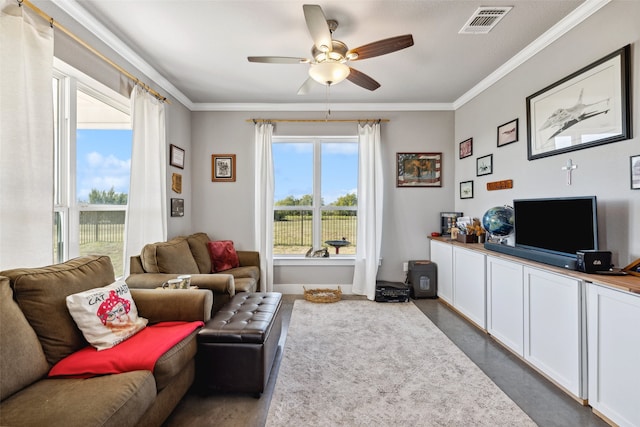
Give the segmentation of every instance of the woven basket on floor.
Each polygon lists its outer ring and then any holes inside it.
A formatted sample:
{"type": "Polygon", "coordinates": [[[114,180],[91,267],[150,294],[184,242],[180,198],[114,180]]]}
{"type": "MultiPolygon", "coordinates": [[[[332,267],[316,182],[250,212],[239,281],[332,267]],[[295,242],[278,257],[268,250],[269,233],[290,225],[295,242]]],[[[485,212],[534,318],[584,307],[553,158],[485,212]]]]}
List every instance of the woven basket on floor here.
{"type": "Polygon", "coordinates": [[[340,287],[337,289],[307,289],[303,287],[304,291],[304,295],[305,299],[312,302],[323,303],[332,303],[341,300],[342,293],[340,287]]]}

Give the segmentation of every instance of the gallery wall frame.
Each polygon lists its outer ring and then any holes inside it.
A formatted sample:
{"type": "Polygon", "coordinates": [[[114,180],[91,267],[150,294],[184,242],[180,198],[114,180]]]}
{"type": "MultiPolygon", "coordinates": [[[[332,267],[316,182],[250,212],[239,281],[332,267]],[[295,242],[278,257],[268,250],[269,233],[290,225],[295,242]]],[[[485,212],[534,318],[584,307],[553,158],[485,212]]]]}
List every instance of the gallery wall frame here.
{"type": "Polygon", "coordinates": [[[180,194],[182,193],[182,175],[177,173],[173,173],[172,176],[172,189],[175,193],[180,194]]]}
{"type": "Polygon", "coordinates": [[[396,153],[397,161],[397,176],[396,187],[442,187],[442,153],[396,153]]]}
{"type": "Polygon", "coordinates": [[[171,217],[183,217],[184,215],[184,199],[178,198],[171,198],[171,217]]]}
{"type": "Polygon", "coordinates": [[[528,159],[532,160],[628,139],[631,137],[630,90],[630,46],[629,44],[526,98],[528,150],[528,159]]]}
{"type": "Polygon", "coordinates": [[[185,154],[185,150],[173,144],[170,144],[170,165],[182,169],[184,169],[185,154]]]}
{"type": "Polygon", "coordinates": [[[212,182],[236,182],[236,154],[212,154],[212,182]]]}
{"type": "Polygon", "coordinates": [[[459,158],[462,159],[471,156],[473,151],[473,138],[470,138],[466,140],[459,143],[459,158]]]}
{"type": "Polygon", "coordinates": [[[474,189],[473,180],[469,180],[471,181],[466,181],[460,182],[460,199],[470,199],[474,197],[474,189]]]}
{"type": "Polygon", "coordinates": [[[488,175],[493,173],[493,154],[488,155],[477,158],[476,163],[476,176],[488,175]]]}
{"type": "Polygon", "coordinates": [[[630,157],[630,169],[631,189],[636,190],[640,190],[640,154],[636,155],[630,157]]]}
{"type": "Polygon", "coordinates": [[[497,147],[501,147],[518,141],[519,135],[519,119],[517,118],[512,120],[497,127],[497,147]]]}

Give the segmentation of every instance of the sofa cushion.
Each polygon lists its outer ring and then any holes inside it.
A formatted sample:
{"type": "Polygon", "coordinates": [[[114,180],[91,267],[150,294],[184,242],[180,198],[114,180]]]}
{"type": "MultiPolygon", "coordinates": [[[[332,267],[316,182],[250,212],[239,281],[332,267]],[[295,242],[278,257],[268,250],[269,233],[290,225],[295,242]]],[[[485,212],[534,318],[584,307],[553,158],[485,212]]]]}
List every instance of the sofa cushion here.
{"type": "Polygon", "coordinates": [[[199,270],[185,237],[177,237],[166,242],[159,242],[145,245],[141,253],[141,258],[144,270],[148,273],[162,273],[185,274],[198,274],[199,270]]]}
{"type": "Polygon", "coordinates": [[[222,240],[220,241],[211,241],[207,243],[208,250],[210,255],[212,267],[211,272],[213,273],[220,272],[234,268],[239,267],[239,259],[232,240],[222,240]]]}
{"type": "Polygon", "coordinates": [[[157,394],[153,375],[148,371],[136,371],[122,374],[102,376],[88,379],[44,379],[17,393],[1,403],[0,418],[0,426],[43,426],[62,425],[66,427],[107,426],[117,427],[136,425],[155,400],[157,394]]]}
{"type": "Polygon", "coordinates": [[[45,376],[49,368],[43,351],[35,332],[28,323],[13,297],[8,278],[2,277],[0,281],[0,379],[0,401],[4,400],[15,392],[45,376]]]}
{"type": "Polygon", "coordinates": [[[206,233],[201,232],[190,235],[187,238],[188,243],[193,256],[198,266],[199,272],[202,274],[206,274],[211,273],[212,269],[211,265],[211,261],[207,245],[210,240],[211,240],[206,233]]]}
{"type": "Polygon", "coordinates": [[[109,285],[115,281],[113,267],[109,257],[92,255],[73,259],[60,264],[39,268],[27,268],[10,270],[0,273],[10,279],[16,300],[29,323],[37,335],[48,362],[52,366],[61,359],[88,345],[82,334],[77,327],[66,306],[66,296],[97,287],[109,285]]]}
{"type": "Polygon", "coordinates": [[[133,336],[147,325],[147,319],[138,316],[138,310],[127,285],[124,281],[119,281],[105,287],[97,288],[67,296],[66,303],[71,315],[87,341],[98,350],[104,350],[112,347],[133,336]]]}

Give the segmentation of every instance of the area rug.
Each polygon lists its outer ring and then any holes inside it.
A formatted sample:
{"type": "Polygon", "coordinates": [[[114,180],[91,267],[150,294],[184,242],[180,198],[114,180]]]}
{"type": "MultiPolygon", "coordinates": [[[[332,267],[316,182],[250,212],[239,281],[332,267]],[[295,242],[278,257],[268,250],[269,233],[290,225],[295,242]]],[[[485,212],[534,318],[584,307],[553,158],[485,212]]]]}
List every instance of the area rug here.
{"type": "Polygon", "coordinates": [[[293,310],[282,359],[265,426],[536,426],[534,422],[511,400],[412,303],[379,303],[362,300],[344,300],[331,304],[321,304],[296,299],[293,310]]]}

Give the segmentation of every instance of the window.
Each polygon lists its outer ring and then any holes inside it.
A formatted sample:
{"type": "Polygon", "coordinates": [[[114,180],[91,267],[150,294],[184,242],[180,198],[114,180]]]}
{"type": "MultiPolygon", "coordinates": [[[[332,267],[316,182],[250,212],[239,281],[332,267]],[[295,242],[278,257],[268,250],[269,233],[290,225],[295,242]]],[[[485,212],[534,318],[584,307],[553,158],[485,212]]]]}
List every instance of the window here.
{"type": "Polygon", "coordinates": [[[356,248],[358,162],[358,149],[357,136],[351,137],[316,137],[296,138],[274,137],[272,149],[275,181],[274,202],[274,255],[305,255],[310,248],[316,250],[326,247],[331,255],[354,255],[356,248]]]}
{"type": "Polygon", "coordinates": [[[129,185],[132,136],[129,108],[129,100],[65,65],[56,62],[57,70],[53,79],[54,91],[55,134],[54,215],[54,263],[82,255],[93,254],[109,255],[113,264],[116,277],[123,275],[124,226],[129,185]]]}

